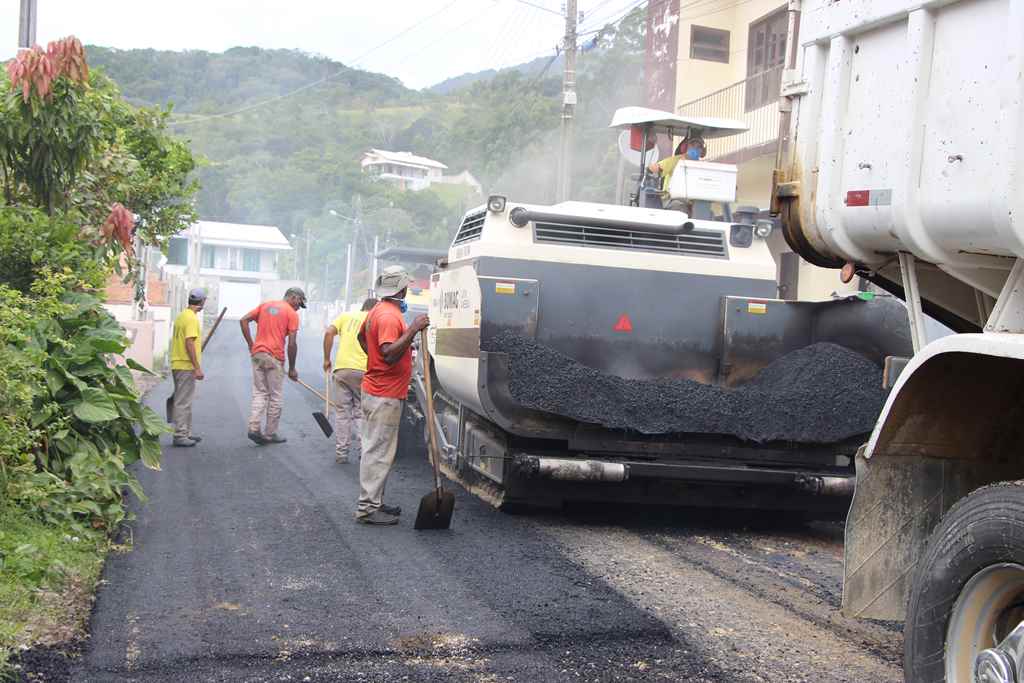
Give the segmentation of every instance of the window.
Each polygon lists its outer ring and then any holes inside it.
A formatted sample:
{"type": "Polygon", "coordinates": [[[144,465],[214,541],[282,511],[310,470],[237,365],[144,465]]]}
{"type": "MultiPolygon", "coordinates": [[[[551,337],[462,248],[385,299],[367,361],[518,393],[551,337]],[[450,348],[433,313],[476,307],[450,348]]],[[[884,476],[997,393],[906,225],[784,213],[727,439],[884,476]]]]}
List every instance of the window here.
{"type": "Polygon", "coordinates": [[[728,63],[730,54],[729,50],[730,36],[729,31],[695,25],[691,25],[690,58],[724,63],[728,63]]]}
{"type": "Polygon", "coordinates": [[[212,246],[207,246],[203,245],[201,249],[201,253],[200,264],[202,268],[215,268],[215,264],[216,248],[212,246]]]}
{"type": "Polygon", "coordinates": [[[242,249],[242,270],[248,272],[260,272],[260,253],[258,250],[248,249],[242,249]]]}
{"type": "Polygon", "coordinates": [[[167,263],[170,265],[179,265],[188,266],[188,238],[172,237],[168,243],[167,263]]]}
{"type": "Polygon", "coordinates": [[[752,23],[749,31],[746,98],[746,111],[754,110],[778,100],[781,88],[781,72],[785,59],[788,18],[786,6],[752,23]]]}

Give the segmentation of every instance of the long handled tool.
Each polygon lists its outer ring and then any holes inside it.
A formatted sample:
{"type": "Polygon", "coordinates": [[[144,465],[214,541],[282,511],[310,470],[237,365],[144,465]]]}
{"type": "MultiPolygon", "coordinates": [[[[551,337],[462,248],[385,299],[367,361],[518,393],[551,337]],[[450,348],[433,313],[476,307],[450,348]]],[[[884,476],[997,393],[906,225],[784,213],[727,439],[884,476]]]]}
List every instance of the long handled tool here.
{"type": "MultiPolygon", "coordinates": [[[[206,347],[227,311],[227,307],[224,307],[221,311],[213,326],[207,334],[201,345],[201,350],[205,350],[206,347]]],[[[173,422],[174,418],[173,415],[174,393],[172,390],[172,393],[165,403],[165,412],[168,423],[173,422]]]]}
{"type": "Polygon", "coordinates": [[[318,412],[314,412],[313,416],[318,425],[326,437],[330,438],[333,434],[333,428],[328,419],[330,403],[330,374],[325,372],[325,393],[323,397],[325,404],[325,408],[323,413],[318,412]]]}
{"type": "Polygon", "coordinates": [[[421,335],[420,351],[423,361],[423,377],[425,385],[426,403],[425,407],[429,438],[429,453],[434,475],[434,490],[421,499],[414,526],[416,530],[431,529],[446,529],[450,528],[454,507],[454,494],[442,488],[439,466],[439,452],[434,411],[432,386],[426,330],[422,330],[421,335]]]}
{"type": "MultiPolygon", "coordinates": [[[[310,386],[301,380],[294,380],[304,389],[308,391],[318,398],[324,401],[324,412],[325,413],[313,413],[313,419],[326,436],[330,437],[334,432],[334,428],[324,414],[330,412],[331,408],[331,399],[329,395],[323,394],[310,386]]],[[[339,405],[335,404],[335,410],[339,405]]],[[[332,386],[328,383],[328,387],[332,386]]],[[[328,379],[330,382],[330,375],[328,379]]]]}

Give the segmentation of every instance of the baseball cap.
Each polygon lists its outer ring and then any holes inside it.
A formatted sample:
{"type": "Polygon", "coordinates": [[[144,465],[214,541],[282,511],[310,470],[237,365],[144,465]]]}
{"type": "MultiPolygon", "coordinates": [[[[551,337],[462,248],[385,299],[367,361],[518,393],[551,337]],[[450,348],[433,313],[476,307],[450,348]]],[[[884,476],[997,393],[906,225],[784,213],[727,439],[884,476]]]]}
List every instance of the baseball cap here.
{"type": "Polygon", "coordinates": [[[284,298],[286,299],[293,296],[300,298],[299,308],[306,308],[306,296],[304,292],[301,288],[297,287],[289,287],[285,293],[284,298]]]}
{"type": "Polygon", "coordinates": [[[378,277],[375,286],[375,291],[378,297],[389,297],[393,296],[407,287],[412,281],[406,269],[400,265],[386,267],[378,277]]]}
{"type": "Polygon", "coordinates": [[[190,302],[201,302],[207,300],[207,295],[205,289],[201,288],[194,288],[189,291],[188,298],[190,302]]]}

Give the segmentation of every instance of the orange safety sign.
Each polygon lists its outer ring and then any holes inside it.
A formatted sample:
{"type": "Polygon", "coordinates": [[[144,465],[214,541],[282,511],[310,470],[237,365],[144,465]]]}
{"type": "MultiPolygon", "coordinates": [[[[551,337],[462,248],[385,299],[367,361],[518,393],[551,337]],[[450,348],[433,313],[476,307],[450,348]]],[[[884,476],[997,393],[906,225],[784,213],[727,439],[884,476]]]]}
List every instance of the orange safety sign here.
{"type": "Polygon", "coordinates": [[[633,327],[630,319],[627,314],[622,314],[613,328],[614,331],[619,332],[633,332],[633,327]]]}

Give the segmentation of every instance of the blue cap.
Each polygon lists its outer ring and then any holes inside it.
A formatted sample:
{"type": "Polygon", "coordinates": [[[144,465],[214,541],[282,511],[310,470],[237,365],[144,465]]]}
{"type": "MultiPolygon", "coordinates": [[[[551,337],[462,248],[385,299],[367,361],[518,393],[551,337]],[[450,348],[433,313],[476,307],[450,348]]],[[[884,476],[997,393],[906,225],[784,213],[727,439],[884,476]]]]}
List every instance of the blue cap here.
{"type": "Polygon", "coordinates": [[[205,289],[201,288],[195,288],[190,291],[188,297],[190,302],[201,302],[206,300],[207,296],[205,289]]]}

